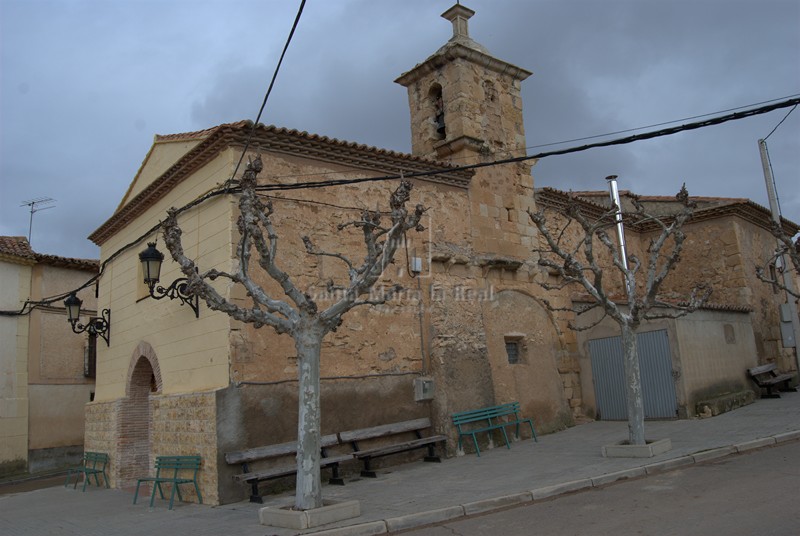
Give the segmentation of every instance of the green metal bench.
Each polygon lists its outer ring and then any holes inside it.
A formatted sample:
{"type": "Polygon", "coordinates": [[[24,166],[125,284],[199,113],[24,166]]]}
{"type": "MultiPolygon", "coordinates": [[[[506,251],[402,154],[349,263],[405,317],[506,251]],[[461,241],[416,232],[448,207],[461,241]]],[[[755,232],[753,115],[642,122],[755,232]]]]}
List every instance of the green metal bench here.
{"type": "Polygon", "coordinates": [[[133,504],[137,502],[140,484],[144,482],[152,482],[152,490],[149,507],[153,507],[156,489],[158,489],[161,499],[165,499],[161,484],[172,483],[169,504],[169,510],[173,508],[174,497],[177,490],[178,500],[183,501],[180,490],[180,484],[193,484],[200,504],[202,504],[202,499],[197,480],[197,475],[201,465],[201,457],[197,454],[187,456],[158,456],[155,462],[156,476],[138,479],[133,504]],[[190,473],[191,477],[181,475],[190,473]]]}
{"type": "Polygon", "coordinates": [[[534,440],[538,442],[532,419],[520,417],[519,402],[512,402],[504,404],[461,412],[452,414],[452,420],[458,431],[458,450],[463,451],[463,436],[471,436],[478,456],[480,456],[480,450],[477,439],[477,433],[490,433],[494,430],[501,430],[507,449],[510,446],[505,428],[509,426],[515,426],[515,437],[519,440],[520,425],[528,422],[534,440]]]}
{"type": "Polygon", "coordinates": [[[106,489],[110,486],[106,472],[106,467],[109,461],[109,456],[105,453],[86,451],[83,456],[82,464],[68,469],[65,485],[67,488],[72,474],[76,473],[76,477],[73,489],[77,489],[77,484],[80,479],[80,474],[84,475],[83,491],[85,492],[87,484],[90,484],[90,476],[94,476],[96,485],[100,487],[99,475],[102,474],[106,489]]]}

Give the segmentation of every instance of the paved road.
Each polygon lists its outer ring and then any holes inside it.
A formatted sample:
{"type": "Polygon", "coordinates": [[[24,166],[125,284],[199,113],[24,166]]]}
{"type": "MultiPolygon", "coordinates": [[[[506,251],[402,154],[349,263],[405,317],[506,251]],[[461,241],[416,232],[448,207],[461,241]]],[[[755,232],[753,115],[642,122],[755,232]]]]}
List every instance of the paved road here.
{"type": "Polygon", "coordinates": [[[553,500],[409,531],[402,534],[424,536],[480,536],[498,534],[513,536],[560,535],[578,536],[619,535],[682,536],[720,534],[728,536],[758,536],[800,534],[800,440],[665,473],[558,498],[553,500]]]}

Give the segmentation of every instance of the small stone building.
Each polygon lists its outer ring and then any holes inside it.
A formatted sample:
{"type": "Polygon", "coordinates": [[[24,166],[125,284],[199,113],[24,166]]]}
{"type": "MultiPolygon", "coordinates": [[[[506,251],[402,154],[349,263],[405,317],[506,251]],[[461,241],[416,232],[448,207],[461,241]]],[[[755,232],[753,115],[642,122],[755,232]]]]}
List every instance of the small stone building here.
{"type": "MultiPolygon", "coordinates": [[[[703,309],[683,318],[648,322],[639,331],[645,350],[639,349],[642,365],[652,371],[649,388],[644,387],[647,413],[649,402],[652,418],[687,417],[717,412],[752,401],[756,394],[744,371],[759,364],[772,361],[782,370],[797,370],[794,349],[783,344],[780,305],[784,300],[784,293],[756,278],[756,268],[769,259],[775,248],[775,239],[769,231],[772,219],[769,210],[746,199],[707,197],[691,197],[697,206],[692,217],[683,228],[686,238],[680,261],[661,289],[662,296],[677,299],[688,296],[694,284],[704,282],[714,288],[710,301],[703,309]]],[[[577,334],[584,414],[594,418],[619,418],[621,407],[606,403],[606,411],[602,411],[603,397],[613,393],[613,379],[621,373],[621,362],[610,347],[619,330],[614,322],[607,319],[595,327],[577,334]]],[[[544,187],[536,192],[537,206],[558,214],[571,196],[577,197],[585,214],[596,217],[611,208],[609,192],[564,192],[544,187]]],[[[624,209],[632,210],[631,200],[634,196],[650,214],[659,215],[674,213],[677,202],[674,197],[637,195],[623,190],[620,200],[624,209]]],[[[654,226],[626,225],[626,241],[630,252],[644,260],[649,242],[659,231],[654,226]]],[[[784,229],[791,235],[798,231],[797,225],[784,219],[784,229]]],[[[579,303],[587,299],[578,292],[568,297],[572,303],[579,303]]],[[[581,320],[586,327],[599,319],[595,314],[581,320]]]]}
{"type": "MultiPolygon", "coordinates": [[[[291,338],[235,321],[200,304],[198,314],[178,300],[154,300],[144,284],[138,254],[152,241],[164,250],[157,227],[170,207],[193,206],[179,215],[185,251],[203,269],[231,270],[236,263],[238,199],[225,188],[251,135],[249,155],[261,153],[264,170],[258,179],[276,209],[273,219],[279,238],[278,265],[324,305],[330,282],[345,275],[339,259],[306,255],[301,236],[310,235],[318,248],[361,259],[364,241],[354,228],[336,229],[366,209],[385,209],[396,182],[361,179],[427,173],[413,178],[412,203],[427,206],[423,232],[409,235],[394,264],[385,270],[383,284],[401,283],[405,292],[385,305],[350,311],[339,329],[325,339],[322,354],[322,434],[419,417],[431,417],[437,432],[454,436],[450,413],[516,400],[542,433],[567,427],[584,411],[585,383],[582,372],[578,337],[546,308],[536,280],[542,275],[531,253],[538,239],[526,211],[535,205],[530,164],[525,162],[464,170],[458,166],[495,161],[526,145],[519,85],[532,73],[494,57],[469,37],[467,22],[474,12],[457,4],[442,15],[453,24],[453,36],[443,47],[395,81],[408,89],[413,153],[405,154],[287,129],[243,122],[220,125],[203,131],[157,136],[115,213],[91,235],[106,265],[99,284],[99,306],[113,311],[111,345],[98,348],[96,398],[86,408],[86,448],[110,453],[112,485],[125,487],[149,472],[155,456],[163,454],[201,454],[204,460],[200,478],[204,502],[214,504],[242,500],[247,492],[229,477],[239,469],[225,465],[225,452],[294,440],[297,426],[297,363],[291,338]],[[352,182],[322,189],[286,187],[333,178],[352,182]]],[[[216,289],[229,300],[247,302],[246,292],[219,279],[216,289]]],[[[181,277],[177,264],[166,259],[160,275],[163,287],[181,277]]],[[[263,286],[282,296],[275,283],[253,273],[263,286]]],[[[569,303],[570,295],[547,296],[552,302],[569,303]]]]}

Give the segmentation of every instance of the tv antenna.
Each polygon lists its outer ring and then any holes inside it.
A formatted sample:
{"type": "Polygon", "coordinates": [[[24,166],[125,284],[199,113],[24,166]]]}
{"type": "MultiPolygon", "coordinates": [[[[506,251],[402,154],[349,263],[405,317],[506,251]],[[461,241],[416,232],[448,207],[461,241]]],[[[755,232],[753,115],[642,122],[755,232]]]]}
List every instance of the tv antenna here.
{"type": "Polygon", "coordinates": [[[30,209],[30,219],[28,240],[29,244],[31,243],[32,229],[33,214],[38,211],[55,208],[54,204],[56,200],[48,197],[40,197],[21,202],[23,203],[19,206],[28,206],[30,209]]]}

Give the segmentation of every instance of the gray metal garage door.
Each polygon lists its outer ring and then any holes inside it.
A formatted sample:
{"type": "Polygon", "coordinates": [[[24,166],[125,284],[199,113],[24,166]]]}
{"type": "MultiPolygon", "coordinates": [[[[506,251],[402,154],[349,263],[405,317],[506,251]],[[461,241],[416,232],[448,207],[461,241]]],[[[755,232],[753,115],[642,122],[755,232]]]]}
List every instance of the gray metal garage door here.
{"type": "MultiPolygon", "coordinates": [[[[637,340],[641,371],[645,418],[652,419],[675,418],[677,414],[677,403],[672,370],[670,349],[666,330],[660,330],[637,334],[637,340]]],[[[627,420],[627,415],[621,337],[589,340],[589,346],[598,417],[603,420],[627,420]]]]}

